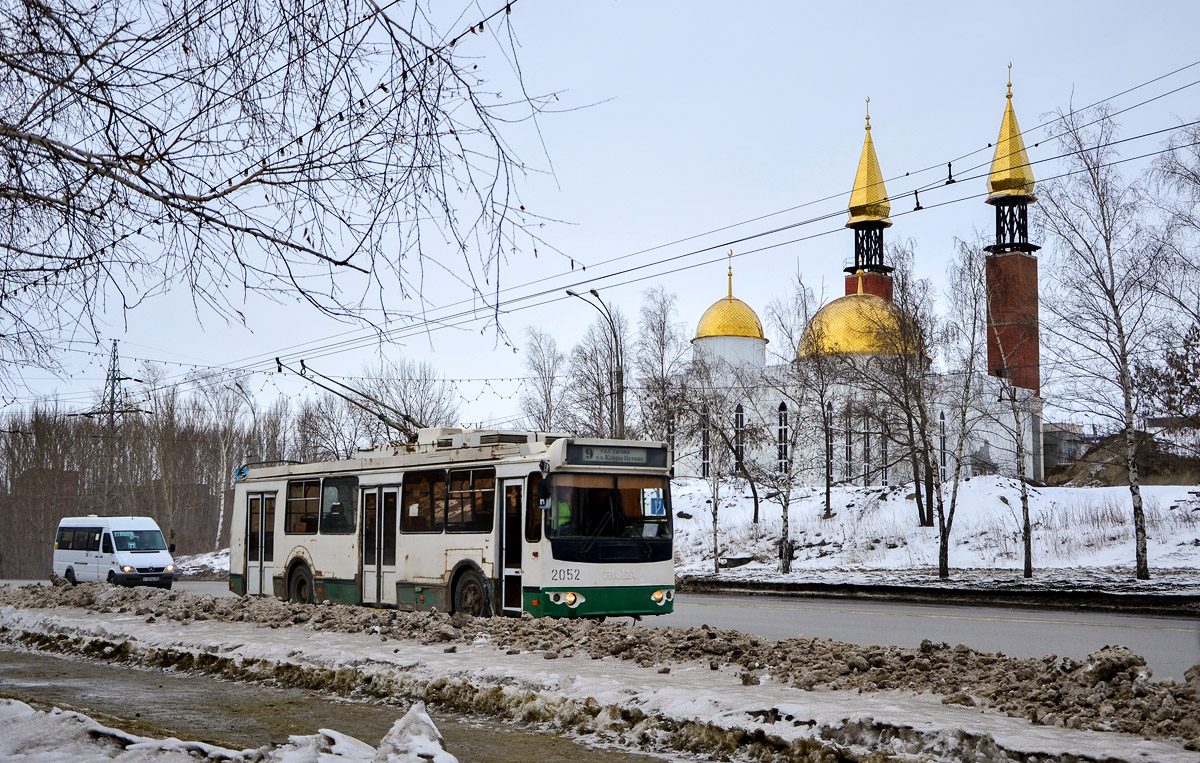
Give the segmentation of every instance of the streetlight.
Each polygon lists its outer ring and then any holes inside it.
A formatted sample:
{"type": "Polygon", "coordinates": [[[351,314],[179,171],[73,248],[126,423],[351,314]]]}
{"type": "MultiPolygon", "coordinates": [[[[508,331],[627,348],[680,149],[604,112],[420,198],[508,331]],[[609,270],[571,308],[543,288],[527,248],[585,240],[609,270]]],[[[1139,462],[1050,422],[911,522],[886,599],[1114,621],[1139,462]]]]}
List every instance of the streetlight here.
{"type": "Polygon", "coordinates": [[[602,314],[608,324],[613,337],[615,352],[615,368],[613,374],[616,400],[615,407],[617,427],[616,438],[625,439],[624,392],[623,369],[623,357],[620,338],[615,322],[607,306],[601,298],[596,289],[588,290],[598,304],[594,303],[577,293],[568,289],[565,294],[579,299],[592,307],[602,314]]]}

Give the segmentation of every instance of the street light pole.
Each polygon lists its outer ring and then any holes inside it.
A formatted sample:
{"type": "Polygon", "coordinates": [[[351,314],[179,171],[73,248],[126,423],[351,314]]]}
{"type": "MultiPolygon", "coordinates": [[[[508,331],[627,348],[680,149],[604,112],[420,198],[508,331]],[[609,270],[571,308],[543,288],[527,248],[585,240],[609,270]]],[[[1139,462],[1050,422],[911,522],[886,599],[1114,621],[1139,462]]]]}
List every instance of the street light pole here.
{"type": "Polygon", "coordinates": [[[595,288],[588,291],[599,304],[594,303],[574,291],[566,290],[567,295],[578,298],[599,311],[608,324],[614,341],[615,367],[613,372],[614,382],[616,429],[616,439],[625,439],[624,390],[623,357],[620,336],[610,311],[595,288]]]}

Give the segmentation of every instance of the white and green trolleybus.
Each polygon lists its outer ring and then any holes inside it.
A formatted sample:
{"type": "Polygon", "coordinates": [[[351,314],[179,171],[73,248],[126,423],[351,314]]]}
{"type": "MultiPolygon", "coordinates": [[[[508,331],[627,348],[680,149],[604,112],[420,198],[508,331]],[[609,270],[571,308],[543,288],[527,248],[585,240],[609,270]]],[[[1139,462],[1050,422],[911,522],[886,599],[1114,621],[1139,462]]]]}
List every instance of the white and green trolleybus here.
{"type": "Polygon", "coordinates": [[[246,466],[238,471],[231,528],[230,589],[240,595],[270,595],[302,603],[324,600],[410,610],[461,612],[476,616],[528,612],[535,616],[584,617],[661,615],[673,610],[674,579],[670,482],[671,455],[665,443],[580,438],[537,432],[433,428],[420,430],[416,443],[361,452],[353,459],[332,462],[246,466]]]}

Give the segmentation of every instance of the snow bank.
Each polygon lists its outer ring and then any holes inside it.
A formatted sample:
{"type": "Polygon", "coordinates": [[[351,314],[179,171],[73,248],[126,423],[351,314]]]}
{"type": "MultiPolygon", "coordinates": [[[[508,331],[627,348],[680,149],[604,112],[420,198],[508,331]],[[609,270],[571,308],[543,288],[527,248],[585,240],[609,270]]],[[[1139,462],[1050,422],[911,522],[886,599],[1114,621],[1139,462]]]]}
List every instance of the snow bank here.
{"type": "Polygon", "coordinates": [[[124,763],[207,760],[242,761],[246,763],[406,763],[457,763],[457,759],[442,748],[440,734],[420,702],[415,703],[404,717],[397,721],[377,748],[337,731],[322,729],[313,735],[293,736],[284,744],[238,751],[198,742],[142,737],[103,725],[83,714],[55,709],[48,712],[36,710],[17,700],[0,699],[0,759],[26,761],[30,763],[72,763],[83,760],[93,761],[118,760],[124,763]]]}
{"type": "MultiPolygon", "coordinates": [[[[831,490],[831,518],[824,520],[824,490],[799,489],[789,508],[790,536],[797,549],[790,576],[779,575],[778,548],[782,524],[779,501],[760,500],[760,522],[754,525],[752,494],[743,482],[724,484],[717,510],[719,557],[746,563],[719,574],[736,577],[794,581],[865,582],[902,582],[937,569],[938,529],[919,527],[911,484],[887,488],[838,487],[831,490]]],[[[1093,577],[1105,585],[1133,578],[1134,558],[1132,518],[1128,488],[1029,488],[1035,577],[1055,581],[1093,577]]],[[[1005,477],[980,477],[962,482],[953,526],[950,562],[955,578],[965,570],[1020,571],[1023,566],[1019,483],[1005,477]]],[[[1154,572],[1193,592],[1200,592],[1200,489],[1195,486],[1143,486],[1147,523],[1149,559],[1154,572]]],[[[708,482],[696,479],[677,479],[672,486],[675,517],[677,575],[714,575],[712,515],[708,482]]]]}

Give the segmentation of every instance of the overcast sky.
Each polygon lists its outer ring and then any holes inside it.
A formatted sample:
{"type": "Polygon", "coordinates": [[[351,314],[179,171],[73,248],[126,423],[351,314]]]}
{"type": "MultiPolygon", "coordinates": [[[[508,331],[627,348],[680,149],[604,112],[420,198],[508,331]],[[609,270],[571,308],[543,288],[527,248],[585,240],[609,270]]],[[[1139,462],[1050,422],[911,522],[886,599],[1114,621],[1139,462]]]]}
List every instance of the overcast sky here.
{"type": "MultiPolygon", "coordinates": [[[[535,170],[521,183],[522,201],[531,212],[555,220],[541,231],[552,247],[516,253],[502,273],[505,299],[549,290],[501,318],[516,351],[481,322],[409,336],[381,351],[430,361],[459,383],[466,420],[501,425],[517,412],[523,331],[530,324],[550,330],[566,352],[598,313],[563,294],[565,288],[597,290],[635,322],[643,290],[662,284],[678,296],[679,317],[691,335],[704,308],[725,294],[726,252],[734,249],[734,293],[765,317],[766,303],[785,294],[796,272],[831,297],[840,296],[843,261],[852,256],[853,237],[842,216],[801,224],[845,209],[862,145],[865,99],[870,96],[872,134],[894,207],[886,240],[914,239],[919,273],[940,282],[955,238],[992,230],[992,210],[983,203],[986,170],[1003,113],[1007,66],[1012,61],[1014,102],[1038,180],[1056,173],[1057,162],[1036,163],[1059,153],[1040,126],[1057,110],[1110,99],[1124,138],[1160,130],[1200,116],[1200,48],[1195,43],[1200,3],[1033,2],[888,4],[563,2],[520,0],[511,11],[526,85],[531,93],[559,93],[555,112],[509,134],[520,157],[535,170]],[[925,210],[912,214],[912,189],[930,187],[920,194],[925,210]],[[943,186],[949,160],[960,183],[943,186]]],[[[302,357],[327,374],[356,374],[372,356],[372,349],[336,350],[332,344],[370,333],[320,318],[301,307],[257,301],[247,305],[248,329],[196,311],[184,293],[156,299],[103,328],[104,344],[63,356],[69,379],[29,373],[30,390],[14,404],[57,393],[67,405],[85,409],[104,381],[110,338],[119,339],[123,372],[135,376],[141,359],[164,363],[173,379],[195,368],[252,366],[276,355],[302,357]]],[[[297,380],[256,372],[247,387],[263,397],[305,394],[297,380]]],[[[1159,150],[1165,134],[1123,145],[1125,157],[1159,150]]],[[[440,285],[428,303],[448,306],[468,295],[440,285]]],[[[494,55],[481,61],[481,70],[508,65],[494,55]]],[[[493,4],[479,0],[481,17],[493,4]]],[[[480,53],[496,50],[480,39],[480,53]]]]}

